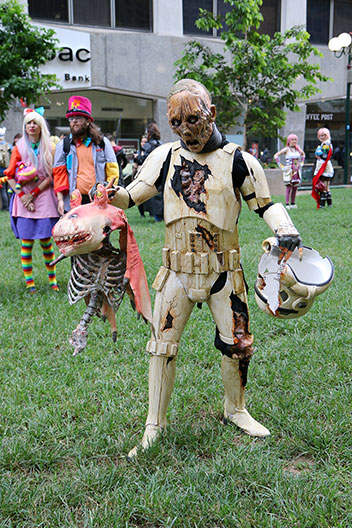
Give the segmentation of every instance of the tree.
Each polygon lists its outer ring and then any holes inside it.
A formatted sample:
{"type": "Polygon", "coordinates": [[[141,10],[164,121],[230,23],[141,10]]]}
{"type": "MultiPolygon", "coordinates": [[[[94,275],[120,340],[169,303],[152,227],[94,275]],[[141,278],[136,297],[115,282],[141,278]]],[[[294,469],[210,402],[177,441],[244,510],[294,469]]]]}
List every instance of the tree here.
{"type": "Polygon", "coordinates": [[[310,63],[309,58],[313,56],[322,56],[320,52],[309,43],[310,35],[300,26],[294,26],[283,33],[277,32],[272,37],[257,32],[263,18],[259,10],[263,0],[224,0],[233,7],[223,18],[200,8],[200,17],[196,22],[197,27],[209,32],[214,28],[221,31],[220,37],[224,43],[223,53],[215,53],[207,46],[197,41],[190,41],[186,44],[183,56],[175,62],[176,72],[175,79],[188,77],[202,82],[212,94],[218,111],[217,122],[225,133],[229,128],[242,123],[244,128],[244,140],[246,149],[248,135],[261,135],[265,137],[278,137],[278,130],[285,124],[286,110],[299,111],[297,101],[306,99],[319,91],[316,83],[330,80],[322,75],[317,64],[310,63]]]}
{"type": "Polygon", "coordinates": [[[38,28],[31,25],[30,19],[23,11],[23,7],[14,0],[8,0],[0,4],[0,122],[5,116],[7,111],[16,98],[24,98],[28,104],[35,102],[46,91],[52,87],[59,87],[55,75],[42,75],[38,67],[54,57],[57,47],[57,40],[53,37],[55,33],[50,29],[38,28]]]}

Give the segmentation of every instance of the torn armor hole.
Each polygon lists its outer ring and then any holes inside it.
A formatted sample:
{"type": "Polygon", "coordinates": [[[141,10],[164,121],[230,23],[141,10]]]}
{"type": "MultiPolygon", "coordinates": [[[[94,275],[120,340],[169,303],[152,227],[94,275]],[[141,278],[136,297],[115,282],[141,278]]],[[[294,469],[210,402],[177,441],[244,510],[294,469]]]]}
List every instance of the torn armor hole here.
{"type": "Polygon", "coordinates": [[[162,331],[164,331],[172,328],[173,318],[173,317],[169,311],[167,314],[165,323],[162,329],[162,331]]]}
{"type": "Polygon", "coordinates": [[[182,197],[188,207],[192,208],[198,212],[206,213],[206,208],[204,202],[201,201],[201,194],[206,192],[205,187],[205,183],[211,173],[207,165],[202,165],[195,161],[190,161],[181,156],[180,156],[182,165],[176,165],[174,175],[171,181],[171,185],[177,196],[182,197]]]}

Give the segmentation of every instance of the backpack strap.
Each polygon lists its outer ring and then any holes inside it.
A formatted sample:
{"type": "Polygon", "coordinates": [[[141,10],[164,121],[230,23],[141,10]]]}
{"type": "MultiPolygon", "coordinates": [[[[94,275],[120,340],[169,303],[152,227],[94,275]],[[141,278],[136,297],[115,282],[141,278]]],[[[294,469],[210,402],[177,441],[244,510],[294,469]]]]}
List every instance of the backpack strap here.
{"type": "Polygon", "coordinates": [[[63,151],[66,157],[69,153],[70,151],[70,140],[69,136],[65,136],[63,139],[63,151]]]}

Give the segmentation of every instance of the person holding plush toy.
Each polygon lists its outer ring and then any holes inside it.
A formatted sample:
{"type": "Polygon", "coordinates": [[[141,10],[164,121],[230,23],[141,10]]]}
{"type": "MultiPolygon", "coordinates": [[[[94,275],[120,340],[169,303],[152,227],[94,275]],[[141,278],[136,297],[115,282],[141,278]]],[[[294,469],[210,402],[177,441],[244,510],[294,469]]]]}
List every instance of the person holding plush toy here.
{"type": "Polygon", "coordinates": [[[328,207],[332,207],[332,197],[329,186],[334,174],[334,169],[331,160],[333,153],[333,147],[331,141],[330,131],[326,128],[320,128],[317,133],[318,140],[322,143],[317,148],[315,152],[316,162],[313,179],[312,180],[312,192],[311,194],[317,203],[317,209],[324,208],[326,202],[328,207]]]}
{"type": "Polygon", "coordinates": [[[11,221],[11,226],[16,238],[21,239],[21,260],[27,288],[30,293],[36,293],[36,289],[32,274],[32,251],[35,239],[39,239],[48,275],[50,288],[55,291],[59,290],[56,279],[56,271],[55,266],[50,266],[50,262],[55,258],[51,235],[52,229],[59,218],[57,207],[57,202],[52,183],[52,171],[54,150],[47,125],[43,116],[44,110],[42,107],[35,110],[28,108],[24,109],[23,135],[14,148],[12,152],[9,166],[5,173],[8,178],[8,183],[13,192],[10,205],[11,221]]]}

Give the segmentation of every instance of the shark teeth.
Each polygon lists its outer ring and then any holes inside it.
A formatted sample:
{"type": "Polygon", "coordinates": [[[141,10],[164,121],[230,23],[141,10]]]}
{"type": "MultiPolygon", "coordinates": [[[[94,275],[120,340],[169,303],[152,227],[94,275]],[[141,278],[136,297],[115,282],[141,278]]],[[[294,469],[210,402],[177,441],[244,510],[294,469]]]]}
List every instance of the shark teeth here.
{"type": "Polygon", "coordinates": [[[89,233],[79,232],[81,233],[78,233],[73,236],[64,235],[56,237],[56,242],[58,246],[61,245],[69,243],[69,244],[76,245],[81,244],[85,242],[91,238],[91,234],[89,233]]]}

